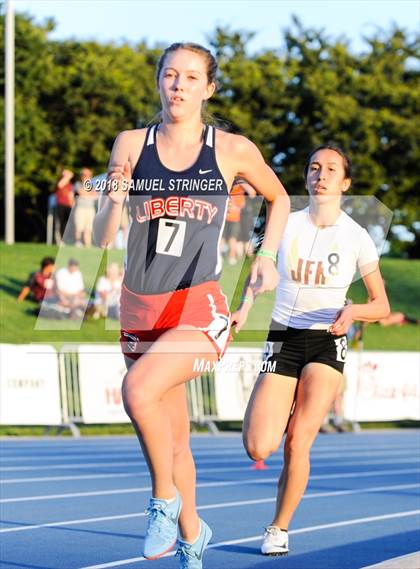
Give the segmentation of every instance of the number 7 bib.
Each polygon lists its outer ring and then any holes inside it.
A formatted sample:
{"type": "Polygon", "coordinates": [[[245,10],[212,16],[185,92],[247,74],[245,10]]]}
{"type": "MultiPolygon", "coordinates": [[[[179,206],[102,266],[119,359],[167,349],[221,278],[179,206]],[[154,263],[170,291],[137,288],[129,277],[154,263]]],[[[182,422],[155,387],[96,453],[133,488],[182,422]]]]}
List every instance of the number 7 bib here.
{"type": "Polygon", "coordinates": [[[160,218],[156,245],[156,253],[180,257],[182,254],[186,229],[186,221],[160,218]]]}

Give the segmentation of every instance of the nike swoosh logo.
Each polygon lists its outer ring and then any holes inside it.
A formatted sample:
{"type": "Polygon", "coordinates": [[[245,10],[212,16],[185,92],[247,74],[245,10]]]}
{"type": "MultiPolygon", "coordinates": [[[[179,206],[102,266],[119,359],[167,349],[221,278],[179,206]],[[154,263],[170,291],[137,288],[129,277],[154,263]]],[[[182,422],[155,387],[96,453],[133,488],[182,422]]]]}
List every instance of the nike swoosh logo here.
{"type": "Polygon", "coordinates": [[[199,174],[201,175],[212,172],[212,169],[207,170],[203,170],[199,169],[199,174]]]}

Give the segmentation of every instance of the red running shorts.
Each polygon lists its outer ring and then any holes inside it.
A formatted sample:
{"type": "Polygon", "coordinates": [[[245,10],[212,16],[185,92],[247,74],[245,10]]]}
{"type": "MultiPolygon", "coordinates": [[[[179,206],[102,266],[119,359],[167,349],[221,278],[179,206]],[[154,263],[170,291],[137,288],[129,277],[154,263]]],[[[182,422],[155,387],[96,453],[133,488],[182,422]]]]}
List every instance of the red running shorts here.
{"type": "Polygon", "coordinates": [[[216,350],[219,359],[222,357],[232,337],[230,331],[230,314],[226,297],[222,292],[219,283],[215,281],[209,281],[186,289],[153,295],[144,295],[133,293],[123,285],[121,296],[121,332],[120,341],[123,354],[132,359],[136,360],[166,331],[187,325],[192,326],[205,334],[216,350]]]}

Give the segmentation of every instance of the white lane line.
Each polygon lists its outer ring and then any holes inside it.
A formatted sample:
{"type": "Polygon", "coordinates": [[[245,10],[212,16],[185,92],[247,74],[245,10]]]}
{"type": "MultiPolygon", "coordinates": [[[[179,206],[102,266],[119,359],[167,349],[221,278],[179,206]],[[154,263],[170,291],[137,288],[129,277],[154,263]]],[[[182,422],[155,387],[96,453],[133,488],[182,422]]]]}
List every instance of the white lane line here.
{"type": "MultiPolygon", "coordinates": [[[[0,503],[10,503],[61,499],[65,499],[79,497],[102,496],[110,495],[147,492],[151,491],[151,486],[139,487],[109,490],[55,494],[9,498],[0,499],[0,503]]],[[[420,472],[420,468],[412,468],[410,469],[396,469],[377,471],[368,471],[332,474],[324,474],[311,476],[311,480],[318,480],[340,478],[356,478],[389,475],[411,474],[420,472]]],[[[278,481],[278,477],[268,477],[264,478],[250,478],[241,480],[227,481],[219,481],[198,483],[196,488],[204,488],[234,486],[248,484],[252,484],[273,483],[278,481]]]]}
{"type": "Polygon", "coordinates": [[[123,519],[128,519],[132,518],[145,517],[147,513],[138,513],[124,514],[112,516],[106,516],[90,518],[84,518],[72,520],[53,522],[33,525],[14,527],[1,528],[0,533],[11,533],[25,531],[30,531],[42,528],[54,528],[58,527],[75,525],[93,523],[108,521],[113,521],[123,519]]]}
{"type": "MultiPolygon", "coordinates": [[[[44,455],[22,456],[21,451],[15,455],[17,456],[7,455],[3,452],[0,459],[0,462],[13,461],[19,462],[26,461],[33,461],[38,463],[42,463],[46,460],[53,460],[68,461],[77,458],[83,460],[87,455],[91,456],[91,449],[86,449],[86,452],[68,453],[63,449],[64,456],[59,453],[54,454],[50,453],[44,455]]],[[[244,449],[239,445],[227,446],[213,447],[206,449],[202,447],[192,449],[194,456],[221,454],[244,453],[244,449]]],[[[334,445],[322,447],[316,445],[312,448],[312,452],[318,453],[331,453],[331,451],[337,451],[341,454],[347,454],[347,452],[371,452],[366,446],[346,446],[348,445],[334,446],[334,445]]],[[[103,453],[95,454],[96,459],[108,458],[114,452],[119,452],[119,458],[141,456],[139,448],[125,449],[121,452],[122,448],[117,447],[110,448],[109,452],[103,453]]],[[[420,449],[420,442],[416,445],[374,445],[375,451],[386,450],[388,451],[409,452],[420,449]]]]}
{"type": "MultiPolygon", "coordinates": [[[[392,514],[388,514],[355,519],[301,528],[288,532],[292,535],[307,533],[316,531],[361,524],[400,518],[414,516],[419,514],[420,510],[412,510],[392,514]]],[[[136,557],[134,558],[126,559],[95,565],[85,566],[79,569],[108,569],[134,563],[146,561],[145,557],[136,557]]],[[[209,544],[207,549],[215,549],[229,545],[233,545],[261,540],[261,535],[248,537],[209,544]]],[[[162,557],[168,557],[173,556],[176,552],[171,552],[162,557]]]]}
{"type": "MultiPolygon", "coordinates": [[[[11,533],[23,531],[30,531],[42,528],[51,528],[89,523],[127,519],[138,517],[145,517],[147,513],[131,513],[112,516],[106,516],[91,518],[85,518],[74,520],[52,522],[41,524],[15,527],[1,528],[0,533],[11,533]]],[[[312,492],[304,495],[302,499],[309,499],[342,496],[347,495],[373,493],[394,490],[403,490],[416,488],[420,487],[419,483],[415,484],[409,484],[371,487],[354,490],[343,490],[324,492],[312,492]]],[[[273,497],[269,498],[238,501],[224,502],[198,506],[198,510],[218,509],[262,504],[274,502],[276,498],[273,497]]]]}
{"type": "MultiPolygon", "coordinates": [[[[0,472],[37,471],[63,469],[67,470],[75,468],[79,469],[92,468],[109,468],[117,466],[132,467],[142,467],[147,465],[139,453],[138,460],[129,463],[125,461],[121,462],[101,462],[87,463],[53,464],[38,466],[29,465],[19,466],[12,466],[0,467],[0,472]]],[[[401,456],[406,455],[411,458],[413,457],[413,452],[407,451],[388,451],[368,451],[360,453],[345,453],[339,454],[333,453],[317,456],[311,453],[312,461],[318,461],[334,459],[346,458],[383,456],[387,457],[394,456],[401,456]]],[[[247,461],[248,459],[243,450],[243,456],[237,457],[230,456],[225,458],[221,457],[217,457],[217,463],[223,463],[228,462],[229,464],[247,461]]],[[[207,463],[214,464],[215,460],[213,457],[206,459],[200,459],[195,461],[198,467],[207,463]]]]}
{"type": "Polygon", "coordinates": [[[97,468],[108,468],[124,466],[124,467],[128,467],[132,466],[137,468],[146,466],[146,462],[142,460],[138,460],[137,462],[128,463],[127,461],[117,462],[101,462],[79,463],[55,465],[34,466],[6,467],[0,468],[0,472],[23,471],[37,471],[64,470],[76,469],[97,468]]]}
{"type": "MultiPolygon", "coordinates": [[[[0,437],[2,448],[2,456],[10,458],[19,457],[24,453],[40,460],[47,456],[72,453],[72,455],[83,454],[92,452],[108,453],[121,452],[130,453],[139,451],[138,443],[134,438],[129,441],[123,441],[119,444],[101,444],[99,440],[86,444],[86,440],[73,441],[72,445],[51,446],[47,444],[42,446],[33,443],[22,446],[18,445],[11,447],[4,438],[0,437]]],[[[343,451],[369,450],[370,448],[383,449],[410,449],[419,448],[420,438],[418,434],[412,437],[405,436],[399,440],[379,441],[356,436],[348,437],[340,435],[326,438],[317,437],[313,449],[321,452],[334,450],[343,451]]],[[[192,438],[192,452],[210,452],[220,450],[240,449],[242,444],[239,434],[234,440],[221,444],[200,444],[192,438]]]]}
{"type": "Polygon", "coordinates": [[[41,477],[26,478],[22,478],[0,480],[0,485],[10,484],[25,483],[44,482],[65,481],[72,480],[70,481],[80,480],[118,478],[134,478],[146,476],[149,476],[149,472],[144,472],[121,473],[101,474],[84,475],[72,476],[41,477]]]}
{"type": "MultiPolygon", "coordinates": [[[[36,456],[23,456],[9,457],[1,456],[0,463],[15,461],[16,462],[22,462],[24,461],[37,463],[44,463],[48,460],[55,461],[61,461],[58,463],[66,463],[75,459],[83,460],[87,457],[91,457],[92,453],[87,452],[83,453],[72,454],[66,453],[65,456],[56,455],[36,456]]],[[[199,457],[203,456],[222,455],[231,455],[236,452],[237,453],[245,454],[245,450],[238,446],[230,448],[216,449],[198,451],[193,450],[194,455],[199,457]]],[[[118,452],[118,459],[127,458],[143,458],[139,446],[139,448],[129,452],[118,452]]],[[[94,459],[109,459],[112,453],[112,452],[101,454],[94,454],[94,459]]],[[[409,448],[407,452],[411,452],[409,448]]],[[[117,448],[113,451],[116,452],[117,448]]]]}
{"type": "Polygon", "coordinates": [[[321,479],[342,478],[364,477],[368,476],[375,476],[375,474],[381,475],[400,474],[407,474],[416,473],[420,472],[420,468],[413,468],[411,469],[394,469],[378,471],[364,471],[344,473],[329,474],[315,475],[310,477],[311,480],[321,479]]]}
{"type": "MultiPolygon", "coordinates": [[[[42,477],[19,478],[13,478],[0,480],[0,485],[26,483],[65,481],[71,480],[72,481],[80,480],[116,478],[132,478],[145,477],[149,476],[149,471],[142,472],[118,473],[79,475],[42,477]]],[[[248,465],[235,467],[209,468],[197,468],[197,475],[213,473],[216,474],[230,472],[245,472],[246,467],[251,468],[253,464],[250,460],[248,465]]],[[[346,466],[365,466],[391,464],[396,465],[395,460],[386,460],[368,461],[362,463],[358,461],[341,462],[337,464],[331,465],[331,468],[346,466]]],[[[280,473],[280,468],[283,464],[283,459],[280,457],[275,459],[271,459],[267,465],[269,470],[273,470],[277,468],[280,473]]],[[[420,459],[413,457],[411,458],[402,460],[403,464],[407,464],[411,463],[418,464],[420,459]]],[[[312,464],[313,469],[317,467],[313,462],[312,464]]]]}

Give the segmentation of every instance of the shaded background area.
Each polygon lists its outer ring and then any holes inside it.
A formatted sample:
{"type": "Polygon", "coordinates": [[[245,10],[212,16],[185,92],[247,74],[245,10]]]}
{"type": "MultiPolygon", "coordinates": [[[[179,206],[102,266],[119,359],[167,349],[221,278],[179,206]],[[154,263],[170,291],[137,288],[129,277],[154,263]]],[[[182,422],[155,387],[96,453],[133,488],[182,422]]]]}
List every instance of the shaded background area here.
{"type": "MultiPolygon", "coordinates": [[[[417,134],[420,124],[418,109],[420,94],[418,63],[419,48],[418,35],[395,24],[386,29],[370,26],[364,34],[360,33],[357,53],[352,46],[352,38],[332,36],[328,31],[305,25],[295,17],[279,32],[277,47],[255,49],[255,33],[221,25],[207,33],[209,45],[220,63],[219,90],[207,109],[217,125],[252,138],[279,175],[290,194],[304,193],[302,167],[310,148],[331,139],[350,152],[355,166],[353,193],[376,196],[395,213],[392,234],[390,255],[418,257],[419,225],[415,223],[419,203],[417,166],[420,156],[417,134]],[[400,241],[399,225],[410,231],[411,241],[400,241]]],[[[137,42],[119,40],[105,42],[77,39],[57,39],[53,20],[38,21],[31,16],[17,13],[16,21],[16,219],[26,221],[17,225],[17,241],[45,241],[47,203],[62,166],[77,171],[88,166],[97,174],[105,170],[114,137],[122,130],[145,126],[156,115],[158,98],[154,80],[154,68],[162,46],[148,39],[137,42]]],[[[4,138],[0,142],[0,199],[3,200],[4,138]]],[[[265,17],[281,20],[278,3],[272,3],[274,10],[265,17]]],[[[0,43],[4,49],[4,15],[0,19],[0,43]]],[[[0,83],[4,83],[4,64],[1,60],[0,83]]],[[[3,122],[4,97],[0,101],[0,115],[3,122]]],[[[76,4],[76,10],[83,18],[83,9],[76,4]]],[[[330,21],[326,21],[327,30],[334,29],[330,21]]],[[[146,32],[140,29],[139,38],[146,32]]]]}

